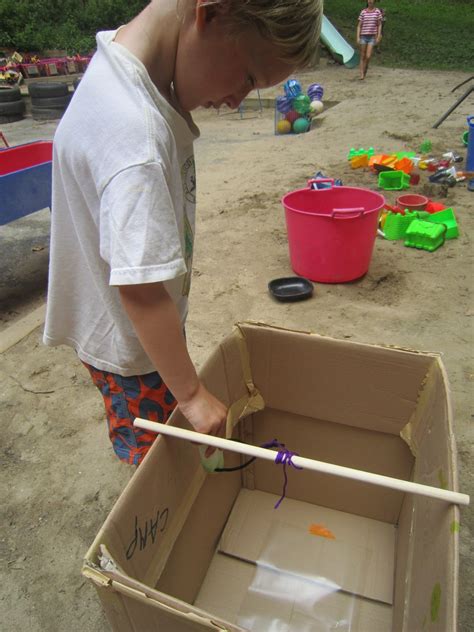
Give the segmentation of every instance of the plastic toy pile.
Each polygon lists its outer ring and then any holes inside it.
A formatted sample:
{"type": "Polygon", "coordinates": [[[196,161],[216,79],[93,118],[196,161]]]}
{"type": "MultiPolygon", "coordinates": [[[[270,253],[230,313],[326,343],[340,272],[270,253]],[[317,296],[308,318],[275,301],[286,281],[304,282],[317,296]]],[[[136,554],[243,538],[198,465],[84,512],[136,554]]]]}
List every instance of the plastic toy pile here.
{"type": "Polygon", "coordinates": [[[465,168],[462,168],[463,158],[457,151],[451,150],[438,155],[432,153],[433,148],[430,140],[423,141],[419,148],[419,152],[399,152],[391,154],[376,154],[374,148],[370,147],[368,150],[351,148],[347,157],[353,169],[362,168],[370,168],[372,172],[378,174],[378,187],[385,190],[402,190],[420,182],[421,172],[427,171],[429,183],[437,184],[453,187],[461,182],[467,181],[467,189],[474,192],[474,116],[467,116],[468,131],[463,132],[460,141],[467,148],[465,168]]]}
{"type": "Polygon", "coordinates": [[[322,85],[315,83],[311,84],[307,90],[307,94],[304,94],[300,82],[294,79],[289,79],[284,85],[284,94],[275,98],[275,134],[297,134],[304,133],[310,130],[312,119],[323,111],[324,107],[322,99],[324,91],[322,85]]]}
{"type": "MultiPolygon", "coordinates": [[[[457,238],[459,234],[457,220],[453,208],[448,208],[439,203],[430,201],[425,198],[424,210],[411,210],[407,208],[393,207],[385,208],[382,212],[380,220],[380,228],[379,233],[387,240],[403,240],[405,246],[433,252],[443,245],[446,240],[457,238]]],[[[420,198],[424,196],[399,196],[402,197],[420,198]]]]}
{"type": "MultiPolygon", "coordinates": [[[[462,182],[466,182],[469,190],[473,190],[474,182],[474,117],[468,117],[469,132],[462,135],[461,142],[467,147],[466,168],[462,168],[464,158],[457,151],[451,150],[437,156],[432,154],[432,143],[428,140],[424,141],[419,148],[419,152],[398,152],[390,154],[375,153],[374,148],[351,148],[347,157],[352,169],[365,168],[370,169],[377,177],[378,187],[386,191],[402,192],[419,183],[421,175],[425,172],[429,183],[453,187],[462,182]]],[[[454,210],[419,194],[400,194],[393,206],[386,204],[381,214],[378,233],[387,240],[403,240],[405,246],[433,252],[444,244],[446,240],[457,238],[459,234],[458,226],[454,210]]]]}
{"type": "MultiPolygon", "coordinates": [[[[430,200],[424,196],[416,194],[405,194],[397,196],[396,205],[385,204],[379,219],[379,235],[388,240],[403,240],[405,246],[433,252],[443,245],[446,240],[457,238],[459,234],[458,224],[453,208],[447,207],[441,203],[430,200]]],[[[319,171],[308,180],[308,185],[313,189],[326,189],[336,186],[343,186],[342,180],[331,178],[319,171]]],[[[404,156],[398,159],[403,160],[404,156]]]]}
{"type": "MultiPolygon", "coordinates": [[[[446,240],[457,238],[459,234],[458,224],[453,208],[447,207],[441,203],[433,201],[422,195],[405,193],[398,196],[395,205],[386,204],[379,221],[379,234],[387,240],[402,240],[405,246],[433,252],[443,245],[446,240]]],[[[421,148],[423,152],[420,157],[413,152],[400,152],[393,154],[376,154],[373,148],[366,150],[350,150],[348,157],[352,167],[357,169],[361,161],[378,176],[378,186],[386,191],[403,191],[420,182],[420,171],[425,171],[429,174],[428,179],[431,183],[447,184],[451,186],[466,179],[465,175],[460,176],[456,166],[464,159],[455,152],[446,152],[440,159],[429,156],[431,145],[424,143],[421,148]]]]}
{"type": "Polygon", "coordinates": [[[425,141],[420,148],[420,153],[412,152],[398,152],[391,154],[376,154],[373,148],[365,149],[361,148],[357,150],[353,148],[349,151],[348,159],[353,169],[368,167],[378,175],[378,186],[385,190],[400,190],[409,189],[411,185],[419,184],[420,179],[420,171],[427,171],[429,183],[442,184],[452,187],[474,176],[474,173],[468,172],[459,168],[464,158],[455,151],[448,151],[439,156],[430,155],[431,145],[430,141],[425,141]]]}

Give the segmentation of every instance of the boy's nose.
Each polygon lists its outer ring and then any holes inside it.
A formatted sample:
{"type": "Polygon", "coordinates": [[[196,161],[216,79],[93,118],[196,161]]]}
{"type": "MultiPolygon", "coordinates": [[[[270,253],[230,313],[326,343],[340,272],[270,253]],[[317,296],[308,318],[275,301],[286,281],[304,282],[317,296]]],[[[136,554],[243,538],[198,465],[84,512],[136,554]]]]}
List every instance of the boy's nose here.
{"type": "Polygon", "coordinates": [[[228,96],[225,100],[228,106],[232,109],[237,109],[245,98],[249,93],[251,89],[245,88],[228,96]]]}

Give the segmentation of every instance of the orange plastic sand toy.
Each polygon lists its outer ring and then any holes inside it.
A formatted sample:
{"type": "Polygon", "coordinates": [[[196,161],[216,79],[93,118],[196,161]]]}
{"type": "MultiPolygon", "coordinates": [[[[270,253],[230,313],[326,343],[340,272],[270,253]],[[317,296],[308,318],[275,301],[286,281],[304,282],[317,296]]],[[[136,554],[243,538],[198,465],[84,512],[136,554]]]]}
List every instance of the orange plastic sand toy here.
{"type": "Polygon", "coordinates": [[[334,534],[328,529],[322,525],[316,524],[312,524],[309,528],[309,532],[313,535],[324,537],[328,539],[332,539],[335,540],[336,538],[334,534]]]}

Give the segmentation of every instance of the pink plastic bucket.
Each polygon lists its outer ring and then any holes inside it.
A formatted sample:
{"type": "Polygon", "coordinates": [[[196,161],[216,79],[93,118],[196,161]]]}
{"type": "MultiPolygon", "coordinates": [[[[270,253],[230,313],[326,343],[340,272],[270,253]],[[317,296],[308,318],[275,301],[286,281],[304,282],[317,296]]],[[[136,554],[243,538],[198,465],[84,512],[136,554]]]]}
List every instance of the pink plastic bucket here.
{"type": "Polygon", "coordinates": [[[317,282],[330,283],[341,283],[356,279],[364,275],[369,267],[378,226],[379,212],[386,202],[380,193],[365,189],[335,185],[325,189],[311,189],[311,180],[308,188],[287,193],[282,199],[285,212],[291,265],[296,274],[317,282]]]}

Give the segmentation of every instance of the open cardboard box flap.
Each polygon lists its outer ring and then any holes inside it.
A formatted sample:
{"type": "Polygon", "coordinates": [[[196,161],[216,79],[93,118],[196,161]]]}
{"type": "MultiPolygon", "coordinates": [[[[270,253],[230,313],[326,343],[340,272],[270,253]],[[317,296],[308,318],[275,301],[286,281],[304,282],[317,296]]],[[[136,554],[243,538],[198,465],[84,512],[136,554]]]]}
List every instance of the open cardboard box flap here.
{"type": "MultiPolygon", "coordinates": [[[[457,491],[457,474],[449,387],[440,355],[358,344],[256,324],[242,323],[215,349],[200,374],[207,387],[222,401],[247,415],[233,429],[235,438],[258,445],[276,437],[302,456],[457,491]]],[[[112,627],[116,631],[161,629],[176,632],[213,629],[243,630],[217,612],[205,612],[195,604],[234,506],[242,491],[253,490],[278,497],[281,492],[281,473],[273,463],[257,461],[242,472],[209,475],[202,470],[196,445],[161,435],[115,505],[86,556],[84,574],[94,581],[112,627]],[[99,567],[100,545],[105,545],[121,569],[122,581],[99,567]]],[[[291,500],[346,514],[348,521],[382,521],[386,526],[374,534],[374,545],[364,568],[375,574],[364,583],[346,584],[346,590],[393,603],[393,631],[408,632],[428,626],[430,632],[456,632],[459,512],[457,506],[308,471],[291,471],[286,499],[277,511],[284,510],[291,500]],[[391,600],[389,584],[377,581],[380,565],[378,537],[388,551],[388,534],[396,529],[394,588],[391,600]]],[[[243,538],[232,540],[230,527],[222,542],[227,554],[218,556],[230,560],[229,552],[254,562],[263,553],[243,522],[243,538]]],[[[335,542],[352,543],[341,523],[310,519],[337,533],[335,542]]],[[[190,428],[178,410],[174,412],[168,423],[190,428]]],[[[228,466],[240,465],[240,458],[226,451],[225,460],[228,466]]],[[[364,539],[355,539],[354,545],[368,546],[364,539]]],[[[301,542],[307,539],[316,537],[304,533],[301,542]]],[[[289,564],[288,560],[279,558],[278,564],[289,564]]],[[[303,556],[298,561],[305,572],[303,556]]],[[[348,578],[337,577],[336,584],[348,578]]],[[[334,519],[327,513],[323,520],[334,519]]]]}

